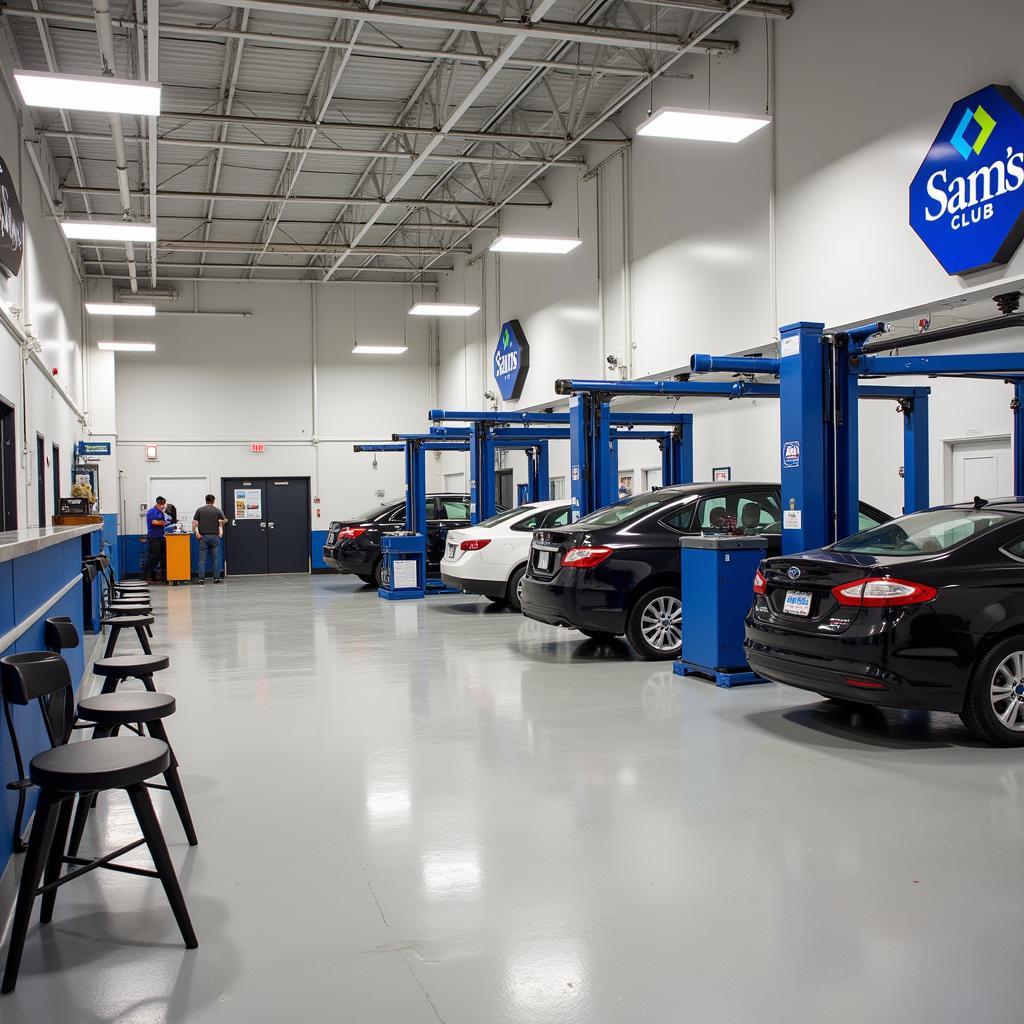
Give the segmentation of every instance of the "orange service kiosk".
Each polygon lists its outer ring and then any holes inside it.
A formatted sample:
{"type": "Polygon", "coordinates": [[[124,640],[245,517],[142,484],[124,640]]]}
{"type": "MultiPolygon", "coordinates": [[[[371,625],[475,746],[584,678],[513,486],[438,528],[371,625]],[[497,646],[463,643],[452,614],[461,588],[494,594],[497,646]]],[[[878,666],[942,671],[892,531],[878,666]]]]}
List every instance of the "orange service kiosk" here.
{"type": "Polygon", "coordinates": [[[165,562],[167,582],[176,584],[182,582],[189,582],[191,578],[191,533],[171,534],[165,536],[166,552],[165,562]]]}

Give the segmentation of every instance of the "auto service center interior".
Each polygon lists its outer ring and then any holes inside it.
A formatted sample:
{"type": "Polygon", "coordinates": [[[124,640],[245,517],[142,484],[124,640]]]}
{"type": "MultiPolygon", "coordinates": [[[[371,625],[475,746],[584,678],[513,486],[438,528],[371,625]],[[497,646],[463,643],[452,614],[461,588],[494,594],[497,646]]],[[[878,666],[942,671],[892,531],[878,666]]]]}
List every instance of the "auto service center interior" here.
{"type": "Polygon", "coordinates": [[[1016,0],[592,0],[354,2],[275,0],[9,0],[0,10],[0,923],[4,1022],[530,1022],[1020,1022],[1021,904],[1012,896],[1024,830],[1024,353],[1024,11],[1016,0]]]}

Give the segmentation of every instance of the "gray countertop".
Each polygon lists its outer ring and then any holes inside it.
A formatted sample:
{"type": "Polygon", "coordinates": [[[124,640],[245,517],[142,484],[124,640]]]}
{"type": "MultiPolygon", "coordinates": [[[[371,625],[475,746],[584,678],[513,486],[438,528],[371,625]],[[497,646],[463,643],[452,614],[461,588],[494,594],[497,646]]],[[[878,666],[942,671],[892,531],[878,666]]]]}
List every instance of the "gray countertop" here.
{"type": "Polygon", "coordinates": [[[12,560],[56,544],[65,542],[102,529],[101,523],[72,526],[54,526],[38,528],[26,528],[12,531],[0,532],[0,563],[12,560]]]}

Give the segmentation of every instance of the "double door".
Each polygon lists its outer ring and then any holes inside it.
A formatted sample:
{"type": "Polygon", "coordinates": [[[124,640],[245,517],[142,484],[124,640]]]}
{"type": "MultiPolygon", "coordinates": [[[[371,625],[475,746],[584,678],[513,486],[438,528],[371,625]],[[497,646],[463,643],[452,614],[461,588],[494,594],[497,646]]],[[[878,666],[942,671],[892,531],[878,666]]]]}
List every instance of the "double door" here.
{"type": "Polygon", "coordinates": [[[222,509],[228,521],[224,533],[225,570],[228,575],[254,575],[274,573],[308,573],[310,566],[310,498],[309,477],[266,477],[262,478],[226,478],[222,480],[222,509]]]}

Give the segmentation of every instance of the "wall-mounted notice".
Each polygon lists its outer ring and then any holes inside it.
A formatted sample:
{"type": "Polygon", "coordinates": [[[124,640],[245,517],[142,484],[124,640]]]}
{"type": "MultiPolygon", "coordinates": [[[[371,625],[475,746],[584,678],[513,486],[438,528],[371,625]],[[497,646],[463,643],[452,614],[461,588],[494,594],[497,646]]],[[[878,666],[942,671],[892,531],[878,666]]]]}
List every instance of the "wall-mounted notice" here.
{"type": "Polygon", "coordinates": [[[262,520],[262,493],[260,489],[235,489],[234,494],[234,519],[239,520],[245,519],[262,520]]]}

